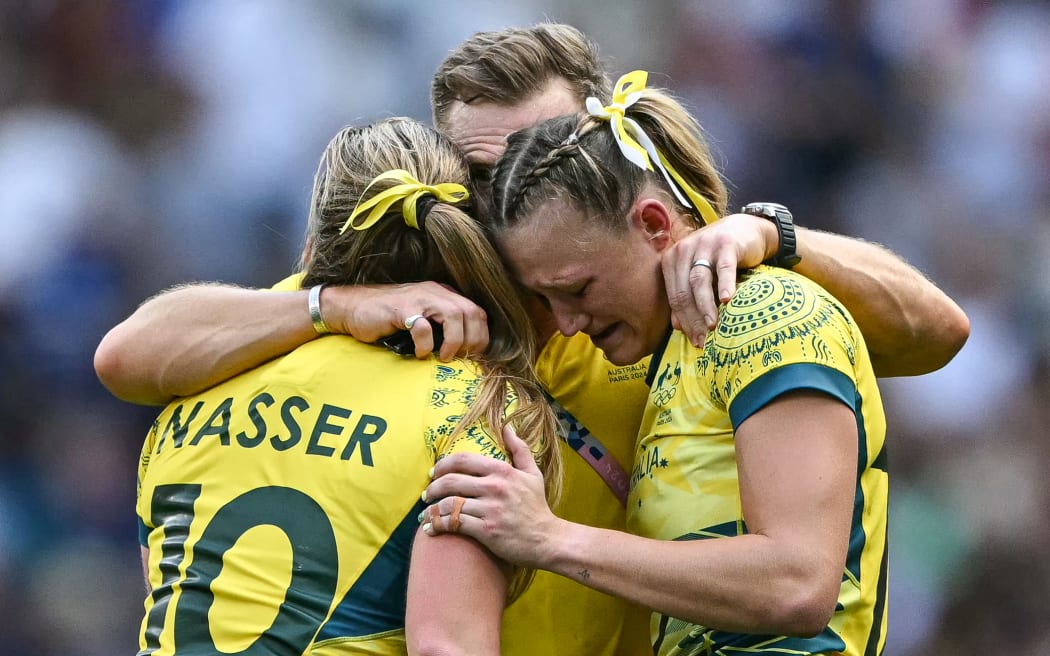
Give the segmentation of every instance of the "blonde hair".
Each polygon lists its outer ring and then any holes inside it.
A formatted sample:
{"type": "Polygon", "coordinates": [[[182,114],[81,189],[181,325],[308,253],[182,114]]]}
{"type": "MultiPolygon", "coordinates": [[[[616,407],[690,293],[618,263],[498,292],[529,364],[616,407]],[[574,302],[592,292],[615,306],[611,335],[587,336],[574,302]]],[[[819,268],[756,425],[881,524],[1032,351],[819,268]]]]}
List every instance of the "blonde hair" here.
{"type": "MultiPolygon", "coordinates": [[[[623,155],[613,136],[609,122],[585,113],[552,119],[508,136],[508,148],[498,162],[493,177],[492,227],[496,232],[512,227],[531,215],[536,207],[555,195],[561,195],[590,216],[619,231],[626,230],[629,224],[623,219],[647,182],[656,181],[668,185],[659,172],[641,169],[623,155]]],[[[727,193],[699,124],[677,100],[662,89],[645,88],[636,102],[627,108],[626,115],[637,122],[672,166],[688,184],[708,201],[719,216],[726,214],[727,193]]],[[[696,209],[672,200],[680,215],[686,216],[695,228],[704,224],[696,209]]]]}
{"type": "MultiPolygon", "coordinates": [[[[560,493],[561,471],[556,418],[536,380],[533,364],[538,346],[519,292],[481,225],[469,215],[470,202],[453,205],[425,195],[417,205],[419,230],[405,224],[401,203],[395,203],[378,222],[364,230],[339,231],[358,203],[397,184],[395,180],[372,181],[383,172],[402,168],[423,184],[458,183],[469,188],[467,164],[450,140],[412,119],[392,118],[362,127],[345,127],[331,141],[322,156],[315,176],[308,227],[308,247],[304,255],[304,287],[320,284],[371,284],[433,281],[448,284],[486,310],[489,326],[490,343],[479,361],[483,374],[477,398],[455,429],[457,433],[482,420],[502,443],[502,427],[509,423],[529,445],[544,475],[551,503],[560,493]],[[515,398],[519,407],[505,420],[506,407],[515,398]]],[[[511,598],[521,593],[533,573],[521,570],[511,582],[511,598]]]]}
{"type": "Polygon", "coordinates": [[[449,110],[454,101],[469,102],[479,99],[505,105],[517,103],[542,90],[552,78],[562,77],[577,95],[582,107],[584,99],[590,96],[605,98],[610,97],[611,83],[601,64],[597,46],[579,30],[569,25],[554,23],[541,23],[528,27],[476,33],[450,53],[440,65],[432,81],[431,98],[434,123],[441,131],[446,129],[449,110]]]}

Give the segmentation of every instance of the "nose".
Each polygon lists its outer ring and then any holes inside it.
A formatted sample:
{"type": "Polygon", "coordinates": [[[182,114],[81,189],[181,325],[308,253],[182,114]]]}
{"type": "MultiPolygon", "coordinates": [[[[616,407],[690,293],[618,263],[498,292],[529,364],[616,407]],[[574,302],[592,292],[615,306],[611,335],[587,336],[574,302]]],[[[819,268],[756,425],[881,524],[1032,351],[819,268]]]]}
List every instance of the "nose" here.
{"type": "Polygon", "coordinates": [[[550,300],[550,308],[559,331],[566,336],[572,336],[581,330],[587,325],[588,317],[583,313],[569,303],[560,301],[550,300]]]}

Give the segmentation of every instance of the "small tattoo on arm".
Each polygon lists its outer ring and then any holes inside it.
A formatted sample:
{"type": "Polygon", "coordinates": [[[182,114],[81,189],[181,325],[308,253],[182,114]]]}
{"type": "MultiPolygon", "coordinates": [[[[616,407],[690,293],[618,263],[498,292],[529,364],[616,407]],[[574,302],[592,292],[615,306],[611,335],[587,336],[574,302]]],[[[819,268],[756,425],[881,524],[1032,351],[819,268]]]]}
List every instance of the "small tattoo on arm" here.
{"type": "Polygon", "coordinates": [[[588,569],[580,569],[577,573],[579,579],[586,582],[590,577],[590,573],[588,569]]]}

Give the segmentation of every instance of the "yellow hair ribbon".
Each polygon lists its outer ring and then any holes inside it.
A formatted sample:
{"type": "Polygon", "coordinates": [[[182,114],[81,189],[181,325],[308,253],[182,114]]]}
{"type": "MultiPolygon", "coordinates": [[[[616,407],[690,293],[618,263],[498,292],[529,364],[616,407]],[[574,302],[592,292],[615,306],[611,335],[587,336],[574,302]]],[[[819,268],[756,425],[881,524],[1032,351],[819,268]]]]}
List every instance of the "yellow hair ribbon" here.
{"type": "Polygon", "coordinates": [[[691,206],[699,212],[705,223],[712,223],[719,218],[707,199],[693,189],[668,161],[637,122],[626,116],[626,110],[637,101],[646,87],[647,71],[636,70],[621,77],[615,85],[612,104],[603,107],[597,97],[586,98],[586,109],[591,116],[609,121],[616,141],[623,155],[634,164],[646,170],[659,170],[678,200],[684,205],[691,206]]]}
{"type": "Polygon", "coordinates": [[[340,235],[348,229],[363,230],[369,228],[382,218],[395,202],[402,200],[402,214],[407,225],[418,230],[419,226],[416,214],[417,201],[424,195],[432,195],[442,202],[454,204],[469,199],[469,192],[464,186],[457,183],[442,183],[435,185],[426,185],[418,181],[408,172],[402,169],[395,169],[383,173],[373,179],[362,193],[362,199],[373,184],[382,180],[394,180],[400,183],[377,194],[363,203],[359,200],[358,204],[340,230],[340,235]],[[354,222],[360,215],[371,209],[363,221],[354,222]]]}
{"type": "Polygon", "coordinates": [[[716,212],[707,199],[702,195],[691,187],[666,159],[663,154],[657,151],[661,162],[664,168],[674,179],[689,198],[693,207],[699,212],[704,223],[708,225],[714,223],[719,218],[716,212]]]}

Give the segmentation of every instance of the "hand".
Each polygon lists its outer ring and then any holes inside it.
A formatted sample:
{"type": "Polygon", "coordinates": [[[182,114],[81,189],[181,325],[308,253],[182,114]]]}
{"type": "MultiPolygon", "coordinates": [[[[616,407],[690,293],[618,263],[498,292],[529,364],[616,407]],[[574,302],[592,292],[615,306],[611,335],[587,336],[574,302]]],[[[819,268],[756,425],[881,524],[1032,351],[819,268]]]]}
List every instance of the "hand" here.
{"type": "Polygon", "coordinates": [[[487,316],[482,308],[444,285],[432,282],[422,282],[393,285],[367,286],[326,286],[322,292],[322,306],[326,322],[333,331],[351,335],[360,341],[371,343],[405,328],[404,321],[415,314],[423,315],[425,320],[416,320],[410,329],[417,358],[424,359],[434,350],[432,321],[441,324],[444,335],[438,358],[447,362],[457,355],[465,357],[482,354],[488,346],[489,338],[487,316]]]}
{"type": "Polygon", "coordinates": [[[702,346],[709,331],[714,328],[718,317],[718,304],[727,302],[735,291],[737,271],[759,265],[771,254],[776,252],[778,244],[776,228],[770,221],[750,215],[734,214],[694,231],[665,250],[662,256],[662,268],[671,309],[673,327],[683,331],[696,347],[702,346]],[[711,266],[692,265],[699,260],[706,260],[711,266]]]}
{"type": "Polygon", "coordinates": [[[546,502],[543,478],[526,443],[508,426],[502,434],[514,465],[477,454],[454,454],[439,461],[434,468],[434,479],[425,491],[425,500],[438,500],[420,514],[427,535],[454,532],[477,539],[499,557],[514,564],[526,567],[541,567],[545,553],[549,551],[560,520],[552,512],[546,502]],[[452,512],[459,505],[458,513],[452,512]]]}

